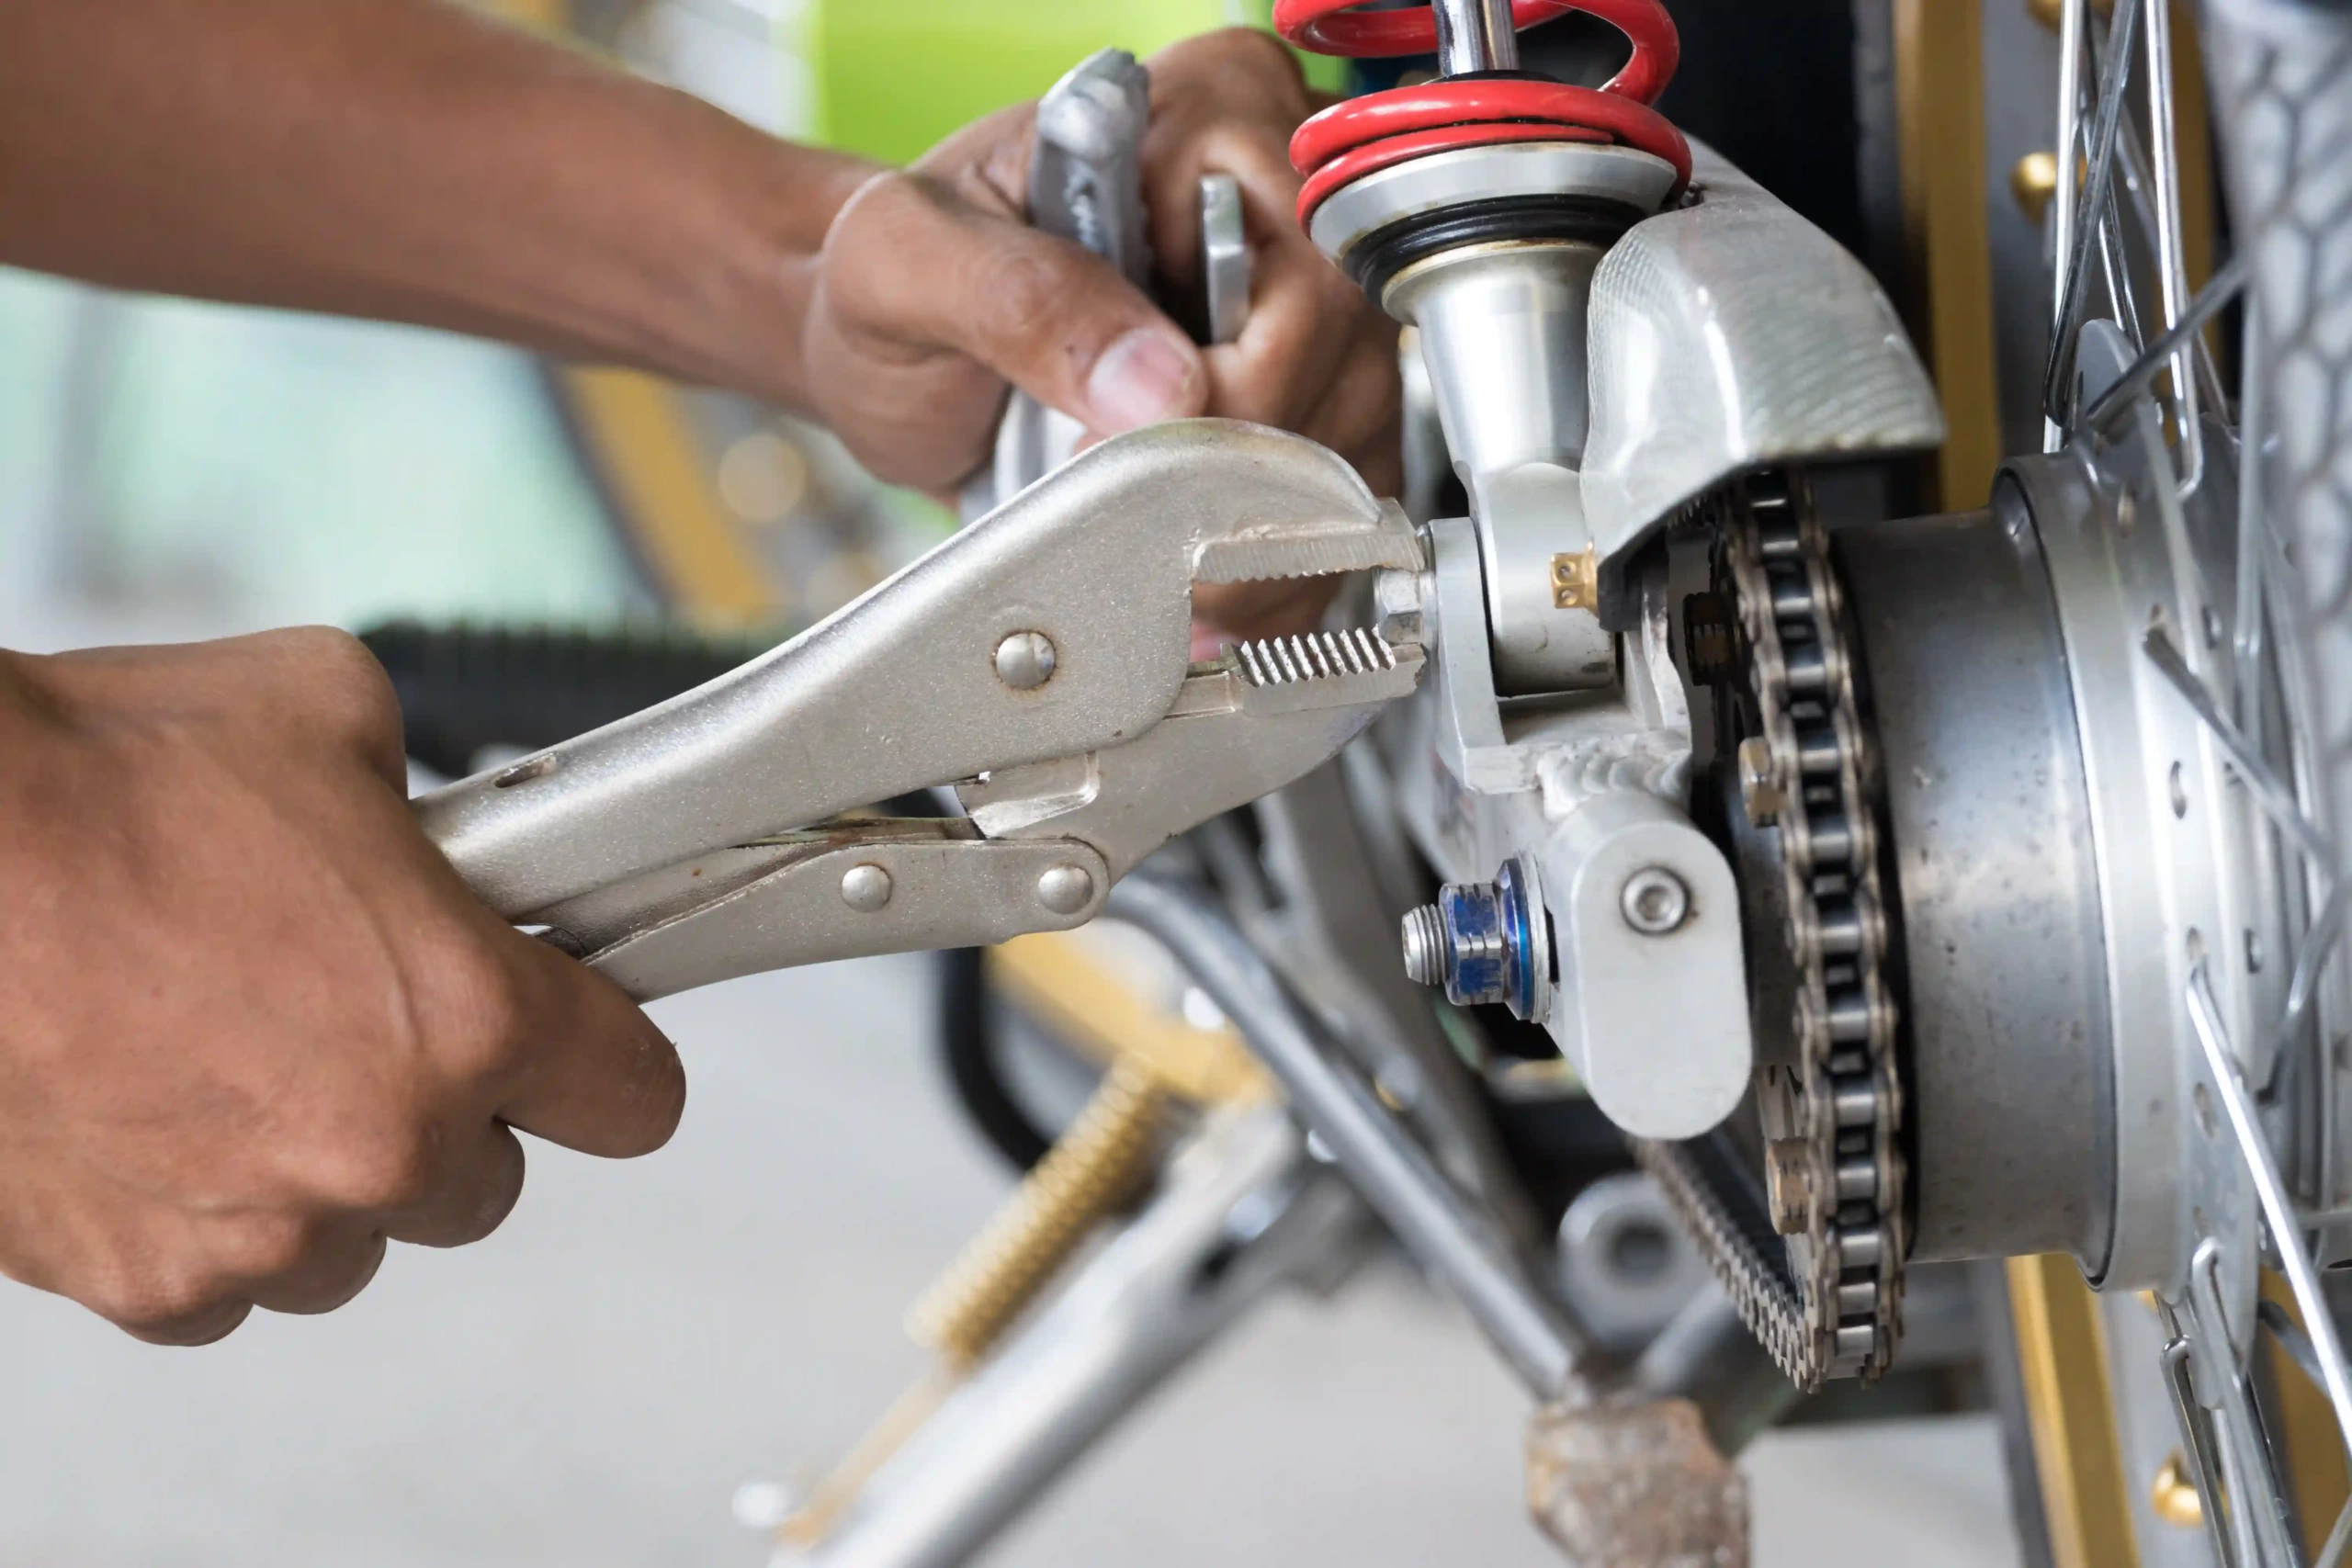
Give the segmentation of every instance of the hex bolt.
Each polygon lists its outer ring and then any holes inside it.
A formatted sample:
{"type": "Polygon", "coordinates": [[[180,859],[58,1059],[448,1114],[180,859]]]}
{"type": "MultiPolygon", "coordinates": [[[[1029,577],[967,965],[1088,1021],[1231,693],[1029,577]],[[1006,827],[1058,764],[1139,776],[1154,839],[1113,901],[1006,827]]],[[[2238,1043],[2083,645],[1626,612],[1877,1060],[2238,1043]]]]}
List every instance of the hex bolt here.
{"type": "Polygon", "coordinates": [[[1518,856],[1505,863],[1494,882],[1447,884],[1441,887],[1437,903],[1408,911],[1399,930],[1408,976],[1423,985],[1442,985],[1449,1000],[1462,1006],[1503,1002],[1522,1020],[1542,1017],[1549,1004],[1552,960],[1548,932],[1531,866],[1518,856]]]}
{"type": "Polygon", "coordinates": [[[1684,924],[1690,914],[1690,891],[1682,880],[1671,871],[1657,865],[1636,870],[1624,883],[1621,895],[1621,910],[1628,925],[1641,934],[1656,936],[1669,933],[1684,924]]]}
{"type": "Polygon", "coordinates": [[[1765,1151],[1765,1169],[1770,1221],[1777,1235],[1790,1235],[1804,1233],[1809,1227],[1812,1201],[1809,1146],[1804,1138],[1781,1138],[1768,1141],[1765,1151]]]}
{"type": "Polygon", "coordinates": [[[1374,604],[1376,629],[1384,639],[1393,644],[1421,641],[1424,635],[1424,587],[1420,574],[1409,569],[1385,569],[1375,574],[1374,581],[1374,604]]]}
{"type": "Polygon", "coordinates": [[[1030,691],[1043,686],[1054,674],[1057,660],[1057,650],[1048,637],[1037,631],[1018,631],[1004,637],[994,649],[993,665],[998,677],[1006,686],[1018,691],[1030,691]]]}
{"type": "Polygon", "coordinates": [[[1787,804],[1787,796],[1779,781],[1779,771],[1774,763],[1769,740],[1760,735],[1744,739],[1737,747],[1736,759],[1741,798],[1750,824],[1759,828],[1774,825],[1787,804]]]}
{"type": "Polygon", "coordinates": [[[883,866],[868,863],[854,866],[843,874],[841,885],[841,894],[845,904],[854,910],[867,913],[878,911],[889,902],[893,889],[892,878],[883,866]]]}
{"type": "Polygon", "coordinates": [[[1038,899],[1048,910],[1060,915],[1073,915],[1084,908],[1094,896],[1094,878],[1085,868],[1073,864],[1062,864],[1048,869],[1039,876],[1036,886],[1038,899]]]}

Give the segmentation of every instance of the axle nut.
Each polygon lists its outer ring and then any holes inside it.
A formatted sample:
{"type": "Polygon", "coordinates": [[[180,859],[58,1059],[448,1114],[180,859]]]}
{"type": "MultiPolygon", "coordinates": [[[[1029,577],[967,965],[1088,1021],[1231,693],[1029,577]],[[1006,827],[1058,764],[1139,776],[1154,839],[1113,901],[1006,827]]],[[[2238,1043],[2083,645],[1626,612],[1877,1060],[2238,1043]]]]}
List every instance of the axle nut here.
{"type": "Polygon", "coordinates": [[[840,892],[845,904],[854,910],[868,913],[878,911],[889,902],[893,888],[892,878],[884,867],[871,863],[862,863],[853,867],[842,875],[840,892]]]}
{"type": "Polygon", "coordinates": [[[1073,864],[1062,864],[1048,869],[1039,876],[1036,886],[1038,900],[1049,910],[1059,915],[1073,915],[1084,908],[1094,896],[1094,879],[1085,868],[1073,864]]]}
{"type": "Polygon", "coordinates": [[[1684,924],[1689,916],[1690,901],[1688,887],[1679,876],[1664,867],[1653,866],[1635,871],[1626,881],[1621,894],[1621,911],[1628,925],[1637,932],[1651,936],[1668,934],[1684,924]]]}
{"type": "Polygon", "coordinates": [[[1012,690],[1028,691],[1042,687],[1055,673],[1058,652],[1050,638],[1036,631],[1019,631],[1007,636],[998,644],[993,656],[993,666],[1000,680],[1012,690]]]}

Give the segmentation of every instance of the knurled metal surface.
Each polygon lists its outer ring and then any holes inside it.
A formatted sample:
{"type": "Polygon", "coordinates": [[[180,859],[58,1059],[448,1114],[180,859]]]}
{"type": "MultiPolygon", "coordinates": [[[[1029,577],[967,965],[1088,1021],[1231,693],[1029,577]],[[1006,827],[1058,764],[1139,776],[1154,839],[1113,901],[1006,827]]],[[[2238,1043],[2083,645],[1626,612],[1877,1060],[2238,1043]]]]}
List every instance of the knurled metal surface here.
{"type": "Polygon", "coordinates": [[[1842,597],[1802,475],[1770,473],[1733,483],[1712,499],[1721,542],[1722,572],[1734,594],[1754,708],[1786,799],[1777,819],[1791,951],[1799,970],[1792,1063],[1759,1068],[1757,1092],[1767,1138],[1801,1140],[1806,1178],[1804,1228],[1786,1237],[1787,1270],[1773,1269],[1764,1242],[1739,1217],[1746,1204],[1690,1146],[1637,1142],[1636,1156],[1659,1180],[1747,1322],[1792,1381],[1810,1392],[1830,1378],[1883,1374],[1900,1339],[1905,1165],[1898,1144],[1903,1107],[1895,1051],[1897,1011],[1885,975],[1888,941],[1879,872],[1880,815],[1875,752],[1858,705],[1842,597]]]}
{"type": "Polygon", "coordinates": [[[1589,327],[1591,425],[1582,471],[1587,521],[1600,558],[1611,558],[1685,505],[1736,474],[1763,467],[1934,447],[1946,434],[1938,399],[1889,299],[1859,261],[1709,149],[1693,144],[1697,201],[1642,222],[1610,250],[1592,279],[1589,327]]]}

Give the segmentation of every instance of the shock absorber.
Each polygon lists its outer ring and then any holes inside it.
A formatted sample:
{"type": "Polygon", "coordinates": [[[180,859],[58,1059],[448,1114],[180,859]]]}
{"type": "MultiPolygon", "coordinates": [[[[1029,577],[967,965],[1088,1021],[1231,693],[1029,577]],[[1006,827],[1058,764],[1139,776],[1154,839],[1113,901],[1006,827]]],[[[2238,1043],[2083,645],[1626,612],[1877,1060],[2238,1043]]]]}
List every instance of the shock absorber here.
{"type": "Polygon", "coordinates": [[[1292,161],[1305,178],[1298,215],[1317,246],[1398,321],[1416,328],[1455,468],[1468,490],[1482,557],[1497,691],[1508,696],[1605,686],[1614,678],[1614,649],[1597,615],[1578,477],[1589,423],[1584,324],[1591,279],[1607,249],[1631,227],[1678,199],[1690,180],[1690,145],[1649,104],[1673,74],[1679,39],[1661,0],[1442,0],[1398,9],[1357,10],[1350,0],[1276,0],[1275,25],[1294,44],[1360,58],[1437,53],[1440,78],[1348,100],[1306,121],[1291,142],[1292,161]],[[1600,90],[1568,85],[1521,71],[1515,30],[1577,10],[1614,24],[1633,44],[1628,63],[1600,90]]]}
{"type": "Polygon", "coordinates": [[[1358,0],[1277,0],[1275,25],[1294,44],[1317,52],[1360,58],[1437,53],[1442,73],[1437,81],[1358,97],[1333,107],[1303,125],[1291,144],[1294,164],[1307,181],[1298,206],[1302,222],[1331,194],[1365,175],[1422,155],[1486,145],[1566,141],[1629,145],[1665,159],[1675,170],[1677,187],[1688,182],[1691,160],[1684,138],[1649,105],[1670,80],[1679,60],[1679,38],[1661,0],[1432,0],[1429,6],[1369,12],[1352,9],[1358,0]],[[1521,72],[1516,30],[1578,10],[1608,20],[1624,32],[1634,47],[1627,65],[1598,91],[1547,80],[1521,72]]]}

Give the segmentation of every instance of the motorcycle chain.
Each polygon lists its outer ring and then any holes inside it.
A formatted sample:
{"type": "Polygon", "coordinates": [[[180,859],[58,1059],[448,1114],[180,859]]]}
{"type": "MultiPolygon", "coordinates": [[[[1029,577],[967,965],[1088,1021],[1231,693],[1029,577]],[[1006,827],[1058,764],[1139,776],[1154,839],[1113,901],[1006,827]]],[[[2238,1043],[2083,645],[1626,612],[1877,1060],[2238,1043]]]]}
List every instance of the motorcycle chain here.
{"type": "Polygon", "coordinates": [[[1788,918],[1786,936],[1799,982],[1792,1022],[1793,1060],[1758,1066],[1756,1095],[1770,1156],[1779,1164],[1785,1246],[1777,1249],[1755,1190],[1713,1145],[1635,1140],[1635,1155],[1675,1206],[1749,1327],[1793,1382],[1810,1393],[1833,1377],[1874,1379],[1885,1371],[1900,1340],[1906,1170],[1899,1142],[1903,1111],[1879,853],[1881,838],[1875,750],[1859,706],[1840,589],[1802,475],[1770,472],[1733,483],[1712,499],[1718,542],[1717,581],[1736,604],[1748,694],[1770,764],[1762,786],[1778,799],[1777,835],[1788,918]]]}

